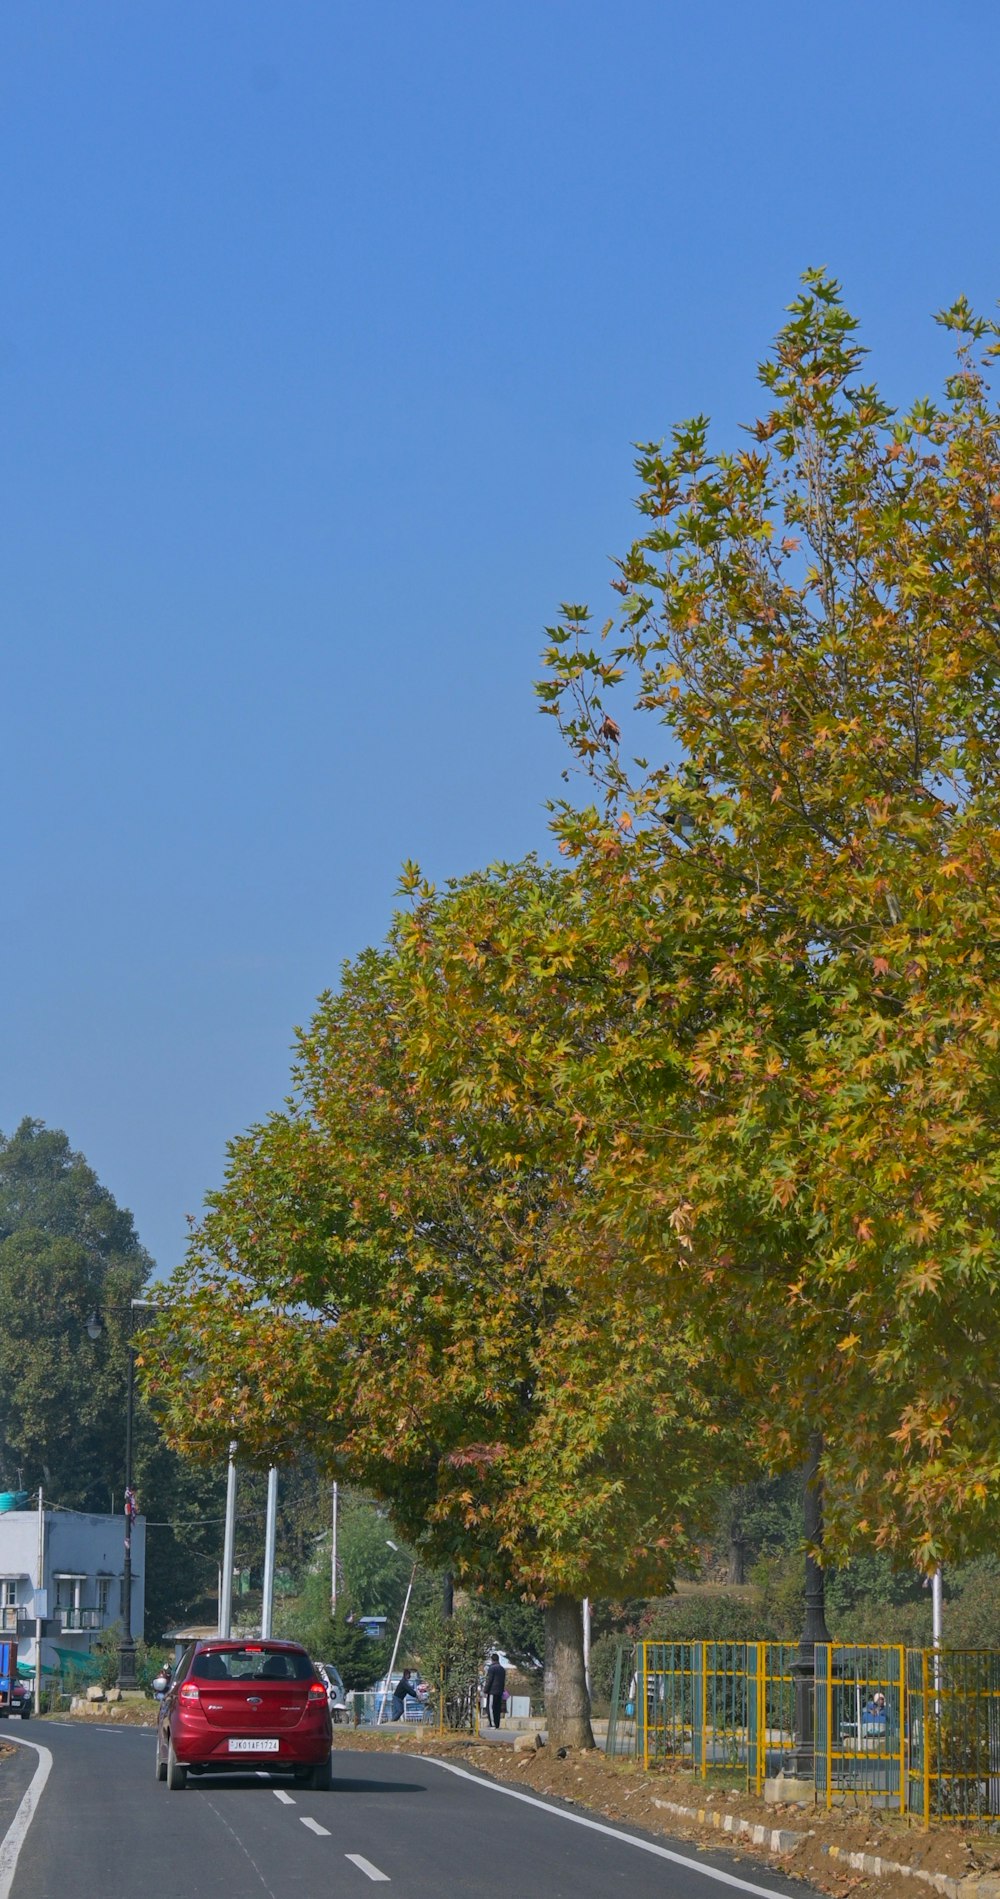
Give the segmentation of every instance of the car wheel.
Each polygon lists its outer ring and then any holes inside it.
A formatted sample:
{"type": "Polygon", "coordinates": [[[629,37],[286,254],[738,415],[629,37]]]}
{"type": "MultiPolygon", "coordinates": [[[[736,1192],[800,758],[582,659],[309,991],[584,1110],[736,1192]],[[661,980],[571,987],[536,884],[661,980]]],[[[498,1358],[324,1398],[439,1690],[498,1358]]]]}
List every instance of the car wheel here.
{"type": "Polygon", "coordinates": [[[26,1721],[30,1718],[31,1712],[30,1704],[22,1708],[20,1715],[21,1721],[26,1721]]]}
{"type": "Polygon", "coordinates": [[[312,1768],[311,1783],[313,1789],[320,1791],[329,1791],[332,1786],[332,1756],[328,1755],[325,1760],[312,1768]]]}
{"type": "Polygon", "coordinates": [[[167,1766],[165,1761],[161,1759],[159,1743],[159,1739],[157,1739],[155,1754],[155,1776],[158,1783],[166,1780],[167,1776],[167,1766]]]}
{"type": "Polygon", "coordinates": [[[172,1790],[183,1790],[187,1783],[187,1768],[178,1763],[171,1739],[168,1743],[167,1768],[166,1776],[168,1787],[172,1790]]]}

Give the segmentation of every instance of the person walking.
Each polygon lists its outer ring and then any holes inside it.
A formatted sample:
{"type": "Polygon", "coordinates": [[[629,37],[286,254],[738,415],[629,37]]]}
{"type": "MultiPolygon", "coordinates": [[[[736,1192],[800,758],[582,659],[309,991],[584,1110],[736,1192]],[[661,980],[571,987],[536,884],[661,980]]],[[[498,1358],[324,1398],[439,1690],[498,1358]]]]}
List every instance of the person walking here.
{"type": "Polygon", "coordinates": [[[501,1717],[506,1678],[506,1670],[500,1663],[498,1652],[493,1652],[490,1661],[484,1685],[484,1695],[487,1706],[488,1725],[492,1728],[499,1729],[501,1722],[501,1717]]]}
{"type": "Polygon", "coordinates": [[[404,1668],[400,1680],[393,1691],[391,1714],[393,1722],[403,1720],[405,1709],[405,1701],[408,1696],[417,1698],[417,1687],[416,1680],[411,1678],[411,1672],[410,1668],[404,1668]]]}

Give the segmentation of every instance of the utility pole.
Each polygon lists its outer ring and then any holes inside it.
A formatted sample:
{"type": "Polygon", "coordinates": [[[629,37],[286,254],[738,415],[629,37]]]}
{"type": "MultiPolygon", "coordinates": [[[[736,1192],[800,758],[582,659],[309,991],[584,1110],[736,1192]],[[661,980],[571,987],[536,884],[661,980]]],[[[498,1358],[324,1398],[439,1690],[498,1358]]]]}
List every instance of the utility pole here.
{"type": "Polygon", "coordinates": [[[337,1563],[338,1541],[338,1483],[334,1481],[332,1487],[332,1523],[331,1546],[331,1616],[335,1616],[337,1599],[337,1563]]]}
{"type": "Polygon", "coordinates": [[[124,1509],[125,1523],[123,1573],[123,1634],[119,1649],[119,1688],[133,1692],[137,1687],[135,1660],[135,1645],[132,1627],[132,1527],[138,1511],[133,1483],[133,1454],[135,1386],[135,1349],[130,1341],[127,1348],[128,1357],[126,1415],[126,1459],[124,1509]]]}
{"type": "Polygon", "coordinates": [[[231,1634],[232,1608],[232,1581],[234,1561],[235,1542],[236,1480],[236,1441],[231,1441],[229,1447],[226,1508],[222,1573],[219,1595],[218,1618],[218,1635],[222,1638],[229,1638],[231,1634]]]}
{"type": "Polygon", "coordinates": [[[43,1490],[40,1483],[38,1494],[37,1581],[36,1588],[35,1666],[34,1711],[37,1716],[41,1711],[42,1659],[42,1612],[46,1605],[44,1599],[44,1521],[43,1490]]]}
{"type": "Polygon", "coordinates": [[[591,1609],[589,1596],[583,1600],[582,1622],[583,1636],[583,1655],[585,1679],[588,1696],[591,1694],[590,1658],[591,1644],[591,1609]]]}
{"type": "Polygon", "coordinates": [[[272,1635],[274,1598],[278,1473],[277,1467],[272,1465],[268,1473],[261,1633],[262,1638],[268,1638],[272,1635]]]}

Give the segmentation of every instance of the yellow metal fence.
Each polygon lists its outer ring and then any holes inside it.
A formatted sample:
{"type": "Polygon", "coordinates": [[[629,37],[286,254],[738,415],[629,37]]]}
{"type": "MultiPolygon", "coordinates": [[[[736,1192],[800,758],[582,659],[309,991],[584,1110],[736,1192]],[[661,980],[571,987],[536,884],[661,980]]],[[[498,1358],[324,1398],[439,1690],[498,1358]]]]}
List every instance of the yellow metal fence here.
{"type": "Polygon", "coordinates": [[[1000,1651],[908,1651],[897,1645],[817,1644],[814,1677],[803,1692],[797,1646],[759,1642],[645,1642],[621,1645],[617,1660],[608,1735],[609,1752],[635,1754],[646,1766],[671,1763],[699,1774],[733,1776],[758,1793],[767,1778],[802,1762],[796,1725],[806,1696],[812,1729],[811,1766],[815,1797],[828,1807],[843,1799],[874,1803],[930,1821],[953,1819],[989,1820],[1000,1815],[1000,1651]]]}

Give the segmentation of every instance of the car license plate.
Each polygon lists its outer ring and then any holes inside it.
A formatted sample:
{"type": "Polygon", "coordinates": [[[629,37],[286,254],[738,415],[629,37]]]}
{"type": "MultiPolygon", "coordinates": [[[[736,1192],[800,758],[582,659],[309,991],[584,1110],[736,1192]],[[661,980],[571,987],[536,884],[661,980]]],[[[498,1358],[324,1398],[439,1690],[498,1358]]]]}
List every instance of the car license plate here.
{"type": "Polygon", "coordinates": [[[235,1753],[279,1752],[280,1744],[278,1738],[230,1738],[228,1744],[229,1751],[235,1753]]]}

